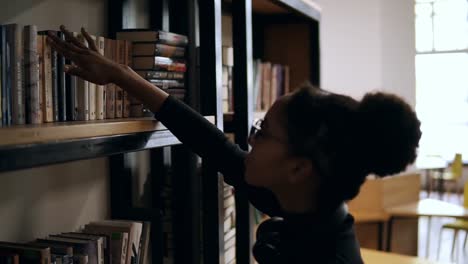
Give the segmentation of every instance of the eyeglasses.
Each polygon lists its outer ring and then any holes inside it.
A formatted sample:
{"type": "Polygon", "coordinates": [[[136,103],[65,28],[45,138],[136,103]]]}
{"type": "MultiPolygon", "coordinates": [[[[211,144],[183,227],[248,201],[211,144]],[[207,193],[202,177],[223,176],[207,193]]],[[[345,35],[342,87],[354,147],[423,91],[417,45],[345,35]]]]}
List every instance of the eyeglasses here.
{"type": "Polygon", "coordinates": [[[248,141],[250,146],[251,145],[252,146],[254,141],[260,138],[270,138],[275,140],[281,143],[287,143],[285,140],[270,134],[265,133],[265,132],[262,128],[262,123],[265,121],[262,119],[257,119],[253,124],[251,127],[249,134],[248,141]]]}

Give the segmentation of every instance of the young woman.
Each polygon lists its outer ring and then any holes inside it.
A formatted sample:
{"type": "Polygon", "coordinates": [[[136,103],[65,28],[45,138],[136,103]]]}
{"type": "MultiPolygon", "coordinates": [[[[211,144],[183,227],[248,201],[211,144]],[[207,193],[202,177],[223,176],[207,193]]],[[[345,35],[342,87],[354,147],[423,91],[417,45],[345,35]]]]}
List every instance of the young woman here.
{"type": "Polygon", "coordinates": [[[80,43],[62,25],[61,29],[67,37],[67,41],[63,41],[52,35],[47,39],[55,49],[76,64],[66,67],[65,72],[98,84],[115,83],[140,100],[155,113],[156,118],[172,131],[183,143],[189,146],[199,155],[215,164],[225,177],[226,182],[234,186],[237,192],[245,192],[254,206],[273,218],[260,226],[257,232],[257,241],[253,249],[254,256],[260,264],[281,263],[362,263],[359,247],[353,228],[353,218],[347,211],[344,202],[356,196],[367,175],[372,174],[384,176],[400,172],[415,160],[420,135],[420,123],[411,107],[397,96],[381,93],[368,94],[359,102],[347,96],[332,93],[306,85],[291,94],[278,99],[267,113],[264,120],[254,125],[249,140],[252,148],[249,154],[228,141],[222,132],[189,107],[143,79],[129,68],[109,60],[98,53],[95,44],[83,28],[82,32],[89,44],[89,49],[80,43]]]}

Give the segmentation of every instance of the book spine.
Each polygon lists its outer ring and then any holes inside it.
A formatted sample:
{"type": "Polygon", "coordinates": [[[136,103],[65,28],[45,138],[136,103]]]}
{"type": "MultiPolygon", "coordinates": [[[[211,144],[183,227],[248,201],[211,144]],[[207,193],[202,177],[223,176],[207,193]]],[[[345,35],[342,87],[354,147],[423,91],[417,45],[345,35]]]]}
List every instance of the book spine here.
{"type": "Polygon", "coordinates": [[[2,94],[0,99],[2,102],[2,107],[0,111],[2,111],[2,125],[7,126],[9,123],[8,117],[7,98],[7,77],[8,79],[7,70],[7,57],[6,40],[7,36],[6,32],[6,28],[4,25],[0,25],[0,30],[2,37],[0,44],[0,49],[2,54],[0,62],[2,66],[0,74],[1,74],[1,86],[2,94]]]}
{"type": "MultiPolygon", "coordinates": [[[[66,121],[68,120],[68,116],[67,111],[68,111],[67,100],[67,93],[69,92],[69,88],[67,85],[67,77],[65,71],[64,73],[64,68],[66,64],[65,57],[62,55],[58,54],[57,74],[58,78],[58,97],[59,101],[58,105],[59,117],[59,121],[66,121]]],[[[65,36],[62,31],[58,31],[58,37],[62,39],[63,40],[65,40],[65,36]]]]}
{"type": "Polygon", "coordinates": [[[29,25],[24,28],[24,55],[25,61],[24,65],[25,75],[25,79],[26,105],[27,109],[26,114],[27,118],[27,122],[33,124],[37,124],[42,123],[42,113],[40,103],[39,71],[38,53],[37,50],[38,46],[37,29],[36,25],[29,25]]]}
{"type": "MultiPolygon", "coordinates": [[[[58,61],[58,55],[56,50],[52,48],[51,49],[51,66],[52,94],[53,116],[53,121],[58,123],[59,119],[59,87],[57,67],[58,61]]],[[[57,32],[52,31],[55,36],[57,32]]]]}
{"type": "Polygon", "coordinates": [[[188,44],[188,40],[187,36],[176,34],[171,32],[163,31],[158,31],[158,42],[162,44],[172,45],[177,46],[185,46],[188,44]]]}
{"type": "MultiPolygon", "coordinates": [[[[108,83],[105,88],[106,94],[106,117],[107,119],[111,119],[115,118],[115,85],[112,83],[108,83]]],[[[109,39],[105,39],[105,43],[107,43],[104,50],[105,54],[105,57],[111,60],[114,60],[115,52],[115,43],[114,45],[115,40],[109,39]]]]}
{"type": "Polygon", "coordinates": [[[23,49],[22,32],[22,28],[17,24],[10,24],[6,26],[10,29],[9,39],[11,67],[11,93],[12,123],[17,125],[21,124],[25,124],[25,96],[23,78],[23,49]]]}
{"type": "Polygon", "coordinates": [[[2,74],[2,70],[4,66],[3,63],[3,57],[4,55],[3,50],[1,44],[4,38],[2,30],[2,26],[0,24],[0,127],[4,125],[3,112],[3,84],[2,79],[3,81],[2,74]]]}
{"type": "MultiPolygon", "coordinates": [[[[89,111],[89,120],[96,120],[96,84],[91,82],[88,82],[88,93],[89,99],[88,97],[89,111]]],[[[91,36],[91,37],[94,43],[96,43],[96,37],[92,35],[91,36]]],[[[86,40],[85,42],[88,47],[88,43],[86,40]]]]}
{"type": "MultiPolygon", "coordinates": [[[[124,44],[124,58],[123,60],[124,64],[130,67],[132,64],[132,45],[130,41],[125,40],[121,42],[125,43],[124,44]]],[[[128,92],[124,90],[123,93],[123,117],[128,118],[130,115],[130,100],[128,92]]]]}
{"type": "Polygon", "coordinates": [[[43,38],[45,38],[41,35],[37,35],[37,43],[38,65],[38,81],[39,103],[39,109],[41,117],[41,123],[45,121],[45,115],[44,108],[45,110],[44,93],[45,95],[44,88],[44,46],[44,42],[43,38]]]}
{"type": "Polygon", "coordinates": [[[5,100],[6,110],[6,125],[11,125],[12,123],[12,112],[11,103],[12,81],[12,64],[11,51],[10,44],[8,40],[8,31],[5,25],[6,34],[5,47],[5,52],[6,68],[5,72],[6,86],[5,100]]]}
{"type": "Polygon", "coordinates": [[[54,122],[53,111],[53,105],[52,82],[52,52],[50,44],[46,40],[45,35],[42,39],[43,43],[44,57],[43,56],[44,61],[43,66],[43,74],[44,80],[43,82],[44,86],[43,93],[44,103],[43,110],[44,118],[44,122],[54,122]]]}
{"type": "MultiPolygon", "coordinates": [[[[106,91],[105,86],[101,85],[97,85],[96,88],[96,119],[101,120],[105,118],[106,116],[106,91]]],[[[98,37],[98,40],[97,45],[99,53],[103,56],[105,55],[105,42],[104,37],[98,37]]]]}
{"type": "MultiPolygon", "coordinates": [[[[74,121],[78,120],[77,95],[77,77],[69,74],[65,74],[66,90],[66,105],[67,109],[66,112],[67,116],[67,120],[74,121]]],[[[65,64],[67,65],[71,65],[72,61],[68,59],[65,59],[65,64]]],[[[64,36],[62,33],[62,38],[63,40],[64,36]]]]}
{"type": "Polygon", "coordinates": [[[162,44],[155,44],[155,55],[158,56],[168,57],[179,58],[183,58],[185,55],[185,48],[168,45],[162,44]]]}
{"type": "Polygon", "coordinates": [[[139,75],[146,79],[166,79],[183,80],[185,74],[182,72],[176,72],[158,71],[136,71],[139,75]]]}
{"type": "MultiPolygon", "coordinates": [[[[114,87],[116,87],[115,92],[116,93],[115,98],[115,117],[118,118],[122,118],[123,116],[123,89],[117,86],[114,87]]],[[[117,40],[115,41],[116,45],[116,49],[115,54],[116,54],[115,61],[120,64],[124,64],[125,56],[124,42],[121,40],[117,40]]]]}
{"type": "MultiPolygon", "coordinates": [[[[77,107],[78,111],[77,118],[78,120],[83,121],[89,120],[89,91],[88,82],[83,79],[78,77],[77,80],[77,88],[76,86],[77,95],[76,93],[77,99],[77,107]]],[[[86,44],[84,37],[80,34],[79,34],[75,32],[74,33],[78,39],[80,41],[84,44],[86,44]]]]}

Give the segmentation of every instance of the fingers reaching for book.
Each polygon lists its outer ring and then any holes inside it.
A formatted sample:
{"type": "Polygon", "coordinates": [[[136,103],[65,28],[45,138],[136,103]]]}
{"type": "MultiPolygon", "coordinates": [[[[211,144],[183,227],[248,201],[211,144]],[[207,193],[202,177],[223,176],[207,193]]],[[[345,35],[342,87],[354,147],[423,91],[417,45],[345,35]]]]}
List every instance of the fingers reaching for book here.
{"type": "Polygon", "coordinates": [[[84,76],[85,75],[83,70],[75,65],[66,65],[64,68],[66,73],[70,74],[71,75],[79,77],[83,79],[85,79],[84,76]]]}
{"type": "Polygon", "coordinates": [[[61,24],[60,29],[65,35],[65,37],[66,41],[70,42],[76,46],[83,49],[87,49],[87,47],[79,40],[75,37],[74,37],[72,33],[65,28],[66,27],[62,25],[61,24]]]}
{"type": "Polygon", "coordinates": [[[72,60],[76,60],[78,54],[83,52],[79,49],[79,48],[58,38],[58,37],[52,34],[48,34],[47,40],[54,49],[61,54],[66,57],[72,60]]]}
{"type": "Polygon", "coordinates": [[[85,29],[82,26],[81,31],[82,35],[83,35],[88,43],[89,48],[94,51],[98,52],[98,49],[95,42],[85,29]]]}

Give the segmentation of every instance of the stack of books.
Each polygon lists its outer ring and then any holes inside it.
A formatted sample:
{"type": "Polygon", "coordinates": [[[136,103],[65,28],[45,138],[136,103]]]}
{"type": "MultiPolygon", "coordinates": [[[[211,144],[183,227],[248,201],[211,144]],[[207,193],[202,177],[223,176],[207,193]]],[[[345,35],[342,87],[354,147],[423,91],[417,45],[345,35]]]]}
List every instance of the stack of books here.
{"type": "MultiPolygon", "coordinates": [[[[132,43],[132,68],[141,76],[156,86],[164,90],[171,95],[181,100],[185,100],[185,74],[187,70],[186,58],[185,58],[188,41],[187,36],[159,30],[156,31],[143,29],[129,29],[123,31],[117,32],[117,39],[129,41],[132,43]]],[[[143,107],[140,101],[131,101],[132,112],[139,112],[139,109],[143,107]]]]}

